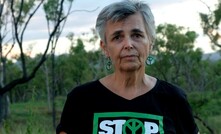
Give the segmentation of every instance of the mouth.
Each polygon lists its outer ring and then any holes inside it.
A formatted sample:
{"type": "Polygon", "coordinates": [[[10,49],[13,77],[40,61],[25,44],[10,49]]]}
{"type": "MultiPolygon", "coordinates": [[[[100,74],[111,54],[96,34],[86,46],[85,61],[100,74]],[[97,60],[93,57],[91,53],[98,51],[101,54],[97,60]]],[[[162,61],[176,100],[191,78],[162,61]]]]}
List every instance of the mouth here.
{"type": "Polygon", "coordinates": [[[133,60],[139,56],[135,55],[124,55],[126,56],[122,56],[121,58],[127,60],[133,60]]]}
{"type": "Polygon", "coordinates": [[[133,57],[137,57],[137,55],[125,55],[120,57],[124,58],[128,58],[133,57]]]}

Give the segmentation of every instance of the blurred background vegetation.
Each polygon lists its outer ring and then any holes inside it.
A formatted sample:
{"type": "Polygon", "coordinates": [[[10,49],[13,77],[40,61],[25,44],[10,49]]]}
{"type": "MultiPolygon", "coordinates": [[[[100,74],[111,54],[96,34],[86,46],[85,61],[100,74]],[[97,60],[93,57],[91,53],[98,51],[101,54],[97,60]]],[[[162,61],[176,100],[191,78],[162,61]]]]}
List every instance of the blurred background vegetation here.
{"type": "MultiPolygon", "coordinates": [[[[92,37],[85,39],[79,37],[75,37],[73,32],[68,34],[67,38],[71,43],[68,53],[55,55],[56,44],[62,31],[63,26],[70,12],[61,8],[62,1],[56,0],[48,0],[47,2],[30,0],[27,2],[21,0],[25,3],[6,3],[7,13],[2,12],[0,28],[2,29],[8,24],[4,17],[10,16],[13,20],[11,24],[14,28],[20,30],[12,32],[12,40],[18,44],[20,48],[20,54],[12,58],[7,57],[10,52],[3,48],[8,45],[2,40],[6,33],[1,33],[1,50],[1,64],[0,73],[1,77],[0,96],[0,134],[51,134],[55,133],[55,128],[59,120],[62,109],[68,92],[72,90],[74,87],[89,81],[98,79],[109,73],[105,68],[106,59],[100,50],[85,51],[85,43],[94,45],[98,39],[93,28],[91,32],[92,37]],[[35,13],[33,9],[39,10],[37,4],[43,4],[47,20],[50,25],[48,42],[44,53],[32,57],[28,54],[23,52],[23,32],[32,16],[26,13],[35,13]]],[[[209,37],[211,41],[211,47],[215,49],[213,54],[204,54],[200,48],[194,49],[194,44],[198,36],[196,32],[184,27],[178,26],[171,24],[161,24],[157,26],[157,37],[152,54],[156,59],[154,64],[146,67],[146,73],[180,86],[187,93],[189,101],[193,109],[195,118],[200,130],[201,134],[221,134],[221,63],[221,42],[220,28],[221,12],[221,1],[219,1],[215,9],[208,14],[200,13],[201,21],[201,25],[205,35],[209,37]]],[[[74,1],[69,0],[69,6],[74,1]]]]}

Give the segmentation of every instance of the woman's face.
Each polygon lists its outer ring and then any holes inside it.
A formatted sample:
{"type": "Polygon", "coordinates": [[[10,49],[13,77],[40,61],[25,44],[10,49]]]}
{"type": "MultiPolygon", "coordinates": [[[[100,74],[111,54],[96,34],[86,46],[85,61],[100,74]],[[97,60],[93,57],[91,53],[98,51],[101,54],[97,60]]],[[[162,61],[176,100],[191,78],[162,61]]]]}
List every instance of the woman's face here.
{"type": "Polygon", "coordinates": [[[111,58],[115,71],[135,71],[145,67],[145,62],[151,48],[150,43],[144,24],[143,19],[140,13],[136,13],[136,14],[129,16],[125,20],[118,22],[112,22],[108,21],[106,25],[106,33],[105,31],[106,42],[101,41],[101,46],[106,56],[111,58]]]}

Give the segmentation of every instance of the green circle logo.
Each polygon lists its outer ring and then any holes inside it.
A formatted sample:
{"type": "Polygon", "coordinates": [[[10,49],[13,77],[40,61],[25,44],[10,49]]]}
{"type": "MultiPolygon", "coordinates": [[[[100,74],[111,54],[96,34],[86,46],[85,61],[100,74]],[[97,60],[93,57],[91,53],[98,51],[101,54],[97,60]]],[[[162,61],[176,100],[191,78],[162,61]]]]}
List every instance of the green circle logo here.
{"type": "Polygon", "coordinates": [[[123,134],[127,134],[126,131],[127,130],[131,131],[131,134],[135,134],[139,131],[141,130],[143,132],[140,134],[144,134],[145,132],[144,124],[139,120],[137,119],[129,119],[131,120],[127,120],[123,126],[123,134]]]}

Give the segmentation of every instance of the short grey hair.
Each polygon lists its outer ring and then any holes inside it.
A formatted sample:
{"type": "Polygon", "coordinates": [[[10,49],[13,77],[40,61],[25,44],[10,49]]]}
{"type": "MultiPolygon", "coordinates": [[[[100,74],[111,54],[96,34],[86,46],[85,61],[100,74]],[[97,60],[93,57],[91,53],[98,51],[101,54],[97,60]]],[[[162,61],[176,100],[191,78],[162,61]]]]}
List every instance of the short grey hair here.
{"type": "Polygon", "coordinates": [[[122,1],[113,3],[103,8],[99,14],[96,21],[96,25],[95,27],[98,34],[101,40],[106,42],[105,32],[105,28],[107,21],[116,22],[118,22],[123,20],[129,16],[134,14],[138,12],[141,13],[142,16],[144,20],[145,26],[146,31],[150,39],[151,46],[152,44],[153,46],[156,37],[156,33],[154,17],[150,8],[149,5],[141,1],[137,0],[124,0],[122,1]]]}

